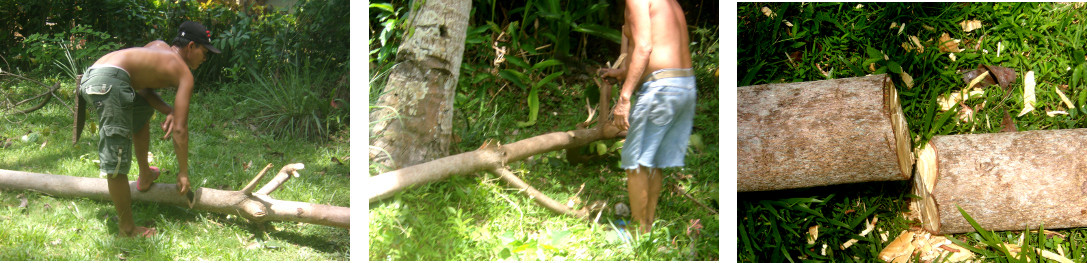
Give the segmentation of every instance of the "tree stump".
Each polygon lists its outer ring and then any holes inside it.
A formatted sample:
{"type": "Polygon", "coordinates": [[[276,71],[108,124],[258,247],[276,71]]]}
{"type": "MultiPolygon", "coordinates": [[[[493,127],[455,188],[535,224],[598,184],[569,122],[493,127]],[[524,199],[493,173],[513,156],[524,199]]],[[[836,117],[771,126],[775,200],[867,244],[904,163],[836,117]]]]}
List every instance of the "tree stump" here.
{"type": "Polygon", "coordinates": [[[737,92],[738,132],[738,191],[764,191],[874,181],[907,180],[912,172],[911,140],[894,85],[886,74],[872,76],[821,81],[739,87],[737,92]]]}
{"type": "Polygon", "coordinates": [[[923,228],[933,233],[944,234],[970,232],[975,230],[958,211],[959,206],[984,229],[992,231],[1038,229],[1041,225],[1048,229],[1079,227],[1087,227],[1087,159],[1083,158],[1083,149],[1087,148],[1087,129],[1069,129],[1007,133],[936,136],[920,151],[918,158],[918,173],[914,181],[914,193],[922,198],[914,200],[914,207],[920,211],[923,228]]]}

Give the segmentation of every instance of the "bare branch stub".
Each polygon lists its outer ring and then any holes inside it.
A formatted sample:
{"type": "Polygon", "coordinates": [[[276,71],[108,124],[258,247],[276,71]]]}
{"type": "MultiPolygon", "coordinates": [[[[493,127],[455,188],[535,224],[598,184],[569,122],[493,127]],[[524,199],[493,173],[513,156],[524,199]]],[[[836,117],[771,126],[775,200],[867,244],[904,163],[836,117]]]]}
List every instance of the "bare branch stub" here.
{"type": "Polygon", "coordinates": [[[273,167],[272,163],[269,163],[259,172],[257,176],[252,179],[241,191],[249,195],[251,194],[256,185],[259,181],[266,173],[269,169],[273,167]]]}
{"type": "Polygon", "coordinates": [[[304,164],[300,163],[295,163],[293,164],[289,164],[284,166],[275,177],[256,192],[258,194],[266,195],[270,195],[273,191],[277,190],[280,186],[292,177],[299,177],[297,170],[304,169],[304,164]]]}

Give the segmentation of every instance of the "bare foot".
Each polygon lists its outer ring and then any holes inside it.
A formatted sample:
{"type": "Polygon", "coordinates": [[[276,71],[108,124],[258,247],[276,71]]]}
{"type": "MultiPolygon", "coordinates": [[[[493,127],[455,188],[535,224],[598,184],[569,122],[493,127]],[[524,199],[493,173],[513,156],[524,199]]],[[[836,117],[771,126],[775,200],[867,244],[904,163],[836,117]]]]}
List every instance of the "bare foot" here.
{"type": "Polygon", "coordinates": [[[148,238],[153,236],[157,234],[157,230],[155,228],[151,228],[143,227],[136,226],[133,232],[129,233],[121,233],[119,234],[123,237],[137,237],[148,238]]]}
{"type": "Polygon", "coordinates": [[[137,191],[141,192],[145,192],[149,190],[151,185],[155,182],[154,181],[162,174],[159,168],[152,166],[149,167],[150,172],[146,176],[142,173],[138,176],[137,181],[137,191]]]}

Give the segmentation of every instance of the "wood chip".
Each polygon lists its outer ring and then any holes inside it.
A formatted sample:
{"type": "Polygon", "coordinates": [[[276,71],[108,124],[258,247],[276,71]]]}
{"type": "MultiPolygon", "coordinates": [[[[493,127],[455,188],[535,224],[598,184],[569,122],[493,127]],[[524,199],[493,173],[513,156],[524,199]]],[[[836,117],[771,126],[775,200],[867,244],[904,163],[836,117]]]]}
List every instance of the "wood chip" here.
{"type": "Polygon", "coordinates": [[[899,236],[896,238],[881,251],[878,256],[880,259],[886,262],[903,262],[898,259],[904,257],[906,261],[914,250],[912,243],[914,237],[914,233],[906,230],[902,230],[899,236]]]}
{"type": "Polygon", "coordinates": [[[980,20],[965,20],[959,23],[962,28],[964,32],[968,32],[972,31],[976,29],[982,28],[982,24],[980,20]]]}
{"type": "Polygon", "coordinates": [[[1054,87],[1054,88],[1056,92],[1059,96],[1063,103],[1070,109],[1074,109],[1076,107],[1075,106],[1061,90],[1056,87],[1054,87]]]}
{"type": "Polygon", "coordinates": [[[909,36],[909,38],[913,44],[917,47],[919,53],[923,53],[924,51],[924,47],[917,36],[909,36]]]}
{"type": "Polygon", "coordinates": [[[1047,116],[1052,117],[1059,115],[1068,115],[1068,112],[1064,111],[1048,111],[1046,112],[1047,116]]]}
{"type": "Polygon", "coordinates": [[[1017,117],[1020,117],[1034,110],[1034,105],[1036,101],[1035,92],[1035,85],[1036,85],[1033,71],[1029,71],[1025,74],[1024,81],[1024,91],[1023,95],[1024,99],[1024,108],[1017,117]]]}
{"type": "Polygon", "coordinates": [[[808,243],[809,245],[814,244],[818,237],[818,233],[819,225],[815,225],[815,226],[810,227],[808,231],[809,236],[808,237],[808,243]]]}
{"type": "Polygon", "coordinates": [[[907,87],[909,89],[913,88],[914,86],[914,81],[912,77],[907,73],[903,71],[899,74],[901,79],[907,87]]]}
{"type": "Polygon", "coordinates": [[[772,10],[765,6],[761,8],[762,13],[766,16],[770,18],[774,18],[776,15],[772,10]]]}
{"type": "Polygon", "coordinates": [[[939,50],[942,52],[962,52],[958,45],[961,40],[951,38],[946,32],[941,34],[939,38],[939,50]]]}

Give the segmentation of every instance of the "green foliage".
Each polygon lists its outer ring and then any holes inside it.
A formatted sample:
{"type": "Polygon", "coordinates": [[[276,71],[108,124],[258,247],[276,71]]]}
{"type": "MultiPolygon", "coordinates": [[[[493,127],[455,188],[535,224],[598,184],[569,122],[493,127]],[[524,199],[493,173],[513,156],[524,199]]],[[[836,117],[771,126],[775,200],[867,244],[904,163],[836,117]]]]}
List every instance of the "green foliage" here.
{"type": "MultiPolygon", "coordinates": [[[[398,0],[387,3],[371,3],[369,7],[372,17],[369,21],[370,32],[381,32],[379,33],[371,33],[368,44],[370,52],[369,57],[370,80],[368,81],[370,90],[369,102],[374,103],[383,92],[390,69],[394,66],[396,52],[404,36],[406,19],[404,15],[406,2],[398,0]]],[[[468,35],[469,44],[473,40],[471,29],[468,35]]]]}
{"type": "Polygon", "coordinates": [[[35,70],[44,70],[49,65],[57,65],[52,63],[66,63],[59,66],[74,79],[74,75],[83,73],[81,71],[91,64],[95,58],[120,48],[120,44],[107,42],[112,38],[107,33],[95,31],[84,25],[79,25],[63,33],[47,34],[32,34],[23,41],[27,44],[26,54],[32,62],[39,66],[35,70]]]}

